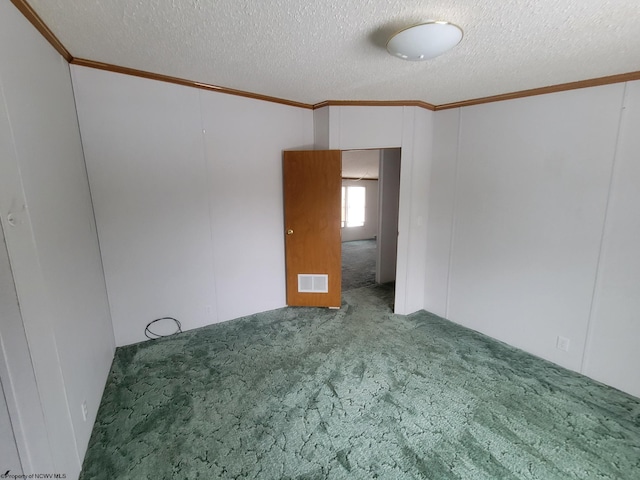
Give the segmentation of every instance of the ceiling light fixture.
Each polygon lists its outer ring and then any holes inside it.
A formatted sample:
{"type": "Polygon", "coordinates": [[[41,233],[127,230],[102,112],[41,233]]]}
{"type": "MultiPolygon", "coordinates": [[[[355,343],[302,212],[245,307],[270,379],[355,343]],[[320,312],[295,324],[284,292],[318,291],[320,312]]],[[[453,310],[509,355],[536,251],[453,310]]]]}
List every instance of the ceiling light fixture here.
{"type": "Polygon", "coordinates": [[[387,43],[387,50],[394,56],[405,60],[414,61],[418,61],[427,60],[439,56],[454,47],[461,41],[463,34],[462,29],[456,25],[447,22],[439,21],[429,21],[422,24],[409,27],[395,34],[387,43]]]}

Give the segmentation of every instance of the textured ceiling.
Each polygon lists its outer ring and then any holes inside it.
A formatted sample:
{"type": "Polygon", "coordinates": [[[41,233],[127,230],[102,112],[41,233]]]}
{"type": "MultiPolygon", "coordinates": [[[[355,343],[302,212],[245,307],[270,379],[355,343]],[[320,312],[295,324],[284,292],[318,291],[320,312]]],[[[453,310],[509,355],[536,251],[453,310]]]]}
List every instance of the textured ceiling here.
{"type": "Polygon", "coordinates": [[[640,70],[640,0],[312,0],[27,0],[72,56],[310,104],[331,100],[417,100],[437,105],[640,70]],[[450,52],[427,62],[407,62],[388,55],[384,44],[395,30],[431,19],[451,21],[464,29],[463,41],[450,52]]]}

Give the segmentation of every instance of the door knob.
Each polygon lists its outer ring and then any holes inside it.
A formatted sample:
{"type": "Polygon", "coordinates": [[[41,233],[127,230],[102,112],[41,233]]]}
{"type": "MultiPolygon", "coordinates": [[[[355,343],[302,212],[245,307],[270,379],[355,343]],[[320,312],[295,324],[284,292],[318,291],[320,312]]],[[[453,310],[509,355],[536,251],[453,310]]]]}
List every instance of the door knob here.
{"type": "Polygon", "coordinates": [[[286,235],[291,235],[295,232],[294,231],[293,229],[288,229],[286,233],[288,234],[286,235]]]}

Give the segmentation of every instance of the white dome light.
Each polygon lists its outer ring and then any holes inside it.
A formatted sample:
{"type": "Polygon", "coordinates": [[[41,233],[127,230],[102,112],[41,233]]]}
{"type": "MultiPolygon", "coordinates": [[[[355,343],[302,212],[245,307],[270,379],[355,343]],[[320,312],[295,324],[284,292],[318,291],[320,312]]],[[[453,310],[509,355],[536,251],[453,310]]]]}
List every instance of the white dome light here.
{"type": "Polygon", "coordinates": [[[405,60],[414,61],[419,61],[431,59],[440,55],[454,47],[461,41],[463,34],[461,28],[451,23],[439,21],[431,21],[425,23],[409,27],[395,34],[387,43],[387,49],[392,55],[405,60]]]}

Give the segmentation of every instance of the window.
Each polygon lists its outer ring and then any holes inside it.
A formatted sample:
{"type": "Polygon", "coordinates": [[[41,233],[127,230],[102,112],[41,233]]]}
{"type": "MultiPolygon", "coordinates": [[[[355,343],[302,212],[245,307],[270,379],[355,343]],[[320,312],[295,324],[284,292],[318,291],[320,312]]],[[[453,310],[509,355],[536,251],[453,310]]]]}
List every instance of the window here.
{"type": "Polygon", "coordinates": [[[366,188],[359,186],[342,186],[342,210],[341,227],[362,227],[365,223],[365,206],[366,188]]]}

